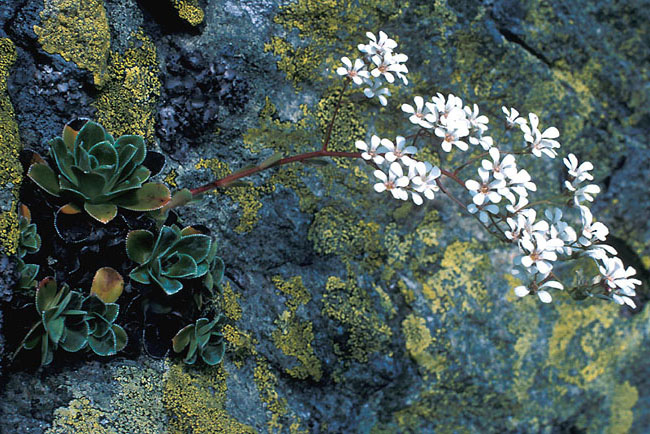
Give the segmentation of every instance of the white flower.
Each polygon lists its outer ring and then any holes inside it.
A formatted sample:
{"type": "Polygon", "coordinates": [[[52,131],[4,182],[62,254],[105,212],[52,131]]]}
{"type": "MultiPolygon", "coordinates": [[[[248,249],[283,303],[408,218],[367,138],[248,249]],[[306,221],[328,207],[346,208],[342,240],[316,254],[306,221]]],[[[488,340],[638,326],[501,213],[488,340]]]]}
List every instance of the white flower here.
{"type": "Polygon", "coordinates": [[[376,192],[389,191],[395,199],[408,200],[408,193],[404,189],[409,183],[409,178],[403,175],[403,171],[401,165],[395,161],[390,166],[387,174],[380,170],[376,170],[373,175],[381,181],[373,186],[376,192]]]}
{"type": "Polygon", "coordinates": [[[537,157],[541,157],[542,153],[543,153],[553,159],[558,153],[553,149],[561,147],[558,141],[552,139],[559,137],[559,131],[554,127],[547,128],[543,133],[538,129],[539,119],[534,113],[529,113],[530,127],[526,124],[521,124],[520,127],[524,134],[524,139],[528,142],[531,147],[532,153],[537,157]]]}
{"type": "Polygon", "coordinates": [[[531,238],[522,238],[520,242],[520,247],[525,254],[519,258],[519,262],[525,267],[529,269],[533,267],[541,274],[548,274],[552,268],[551,262],[558,260],[555,250],[563,245],[562,241],[558,239],[547,239],[542,235],[538,233],[534,233],[531,238]]]}
{"type": "Polygon", "coordinates": [[[385,157],[387,161],[392,162],[399,160],[403,162],[407,167],[415,163],[409,156],[415,154],[418,150],[413,146],[405,146],[406,142],[405,138],[402,136],[397,136],[395,143],[394,143],[388,139],[382,139],[381,143],[387,150],[385,157]]]}
{"type": "Polygon", "coordinates": [[[616,249],[608,245],[604,244],[593,244],[583,253],[587,256],[592,258],[597,261],[604,261],[609,258],[609,255],[616,255],[617,253],[616,249]]]}
{"type": "Polygon", "coordinates": [[[469,191],[472,196],[473,203],[478,206],[483,205],[488,198],[491,203],[498,203],[502,198],[498,191],[506,185],[505,181],[502,179],[495,179],[491,182],[489,182],[490,172],[482,168],[478,168],[478,172],[482,182],[480,182],[473,180],[468,180],[465,182],[465,186],[469,191]]]}
{"type": "Polygon", "coordinates": [[[355,143],[356,148],[362,151],[361,157],[365,160],[372,160],[375,164],[379,164],[383,163],[384,159],[383,155],[379,155],[380,145],[380,138],[374,134],[371,138],[370,147],[363,141],[360,140],[355,143]]]}
{"type": "Polygon", "coordinates": [[[481,164],[484,170],[491,171],[494,178],[499,179],[512,178],[517,176],[517,170],[514,155],[510,154],[505,155],[503,159],[500,158],[500,151],[496,148],[489,148],[489,154],[493,161],[486,160],[482,160],[481,164]]]}
{"type": "Polygon", "coordinates": [[[577,184],[578,184],[585,180],[593,180],[593,176],[587,172],[593,169],[593,165],[589,162],[584,162],[579,165],[577,158],[573,153],[570,153],[563,161],[568,170],[569,179],[569,183],[573,188],[566,187],[570,189],[568,190],[574,191],[577,184]]]}
{"type": "MultiPolygon", "coordinates": [[[[543,303],[549,303],[552,301],[552,297],[548,291],[542,288],[552,288],[562,290],[563,286],[559,281],[550,280],[545,282],[536,289],[535,292],[543,303]]],[[[519,286],[514,289],[515,294],[519,297],[523,297],[527,295],[531,292],[526,286],[519,286]]]]}
{"type": "Polygon", "coordinates": [[[469,134],[469,130],[464,126],[458,123],[457,128],[445,128],[439,127],[435,129],[436,136],[443,138],[441,145],[442,149],[446,152],[450,152],[453,145],[457,146],[460,150],[465,151],[468,149],[468,144],[461,140],[461,138],[466,136],[469,134]]]}
{"type": "Polygon", "coordinates": [[[510,231],[505,232],[507,238],[517,242],[524,237],[530,239],[534,234],[544,236],[549,230],[549,226],[547,222],[543,220],[536,222],[536,210],[528,208],[523,210],[513,218],[508,217],[506,221],[510,228],[510,231]]]}
{"type": "Polygon", "coordinates": [[[502,109],[506,116],[506,128],[509,129],[513,128],[516,125],[522,125],[526,123],[525,118],[519,117],[519,112],[515,108],[511,108],[508,110],[506,106],[503,106],[502,109]]]}
{"type": "Polygon", "coordinates": [[[478,137],[471,136],[469,139],[470,143],[474,145],[480,145],[486,151],[492,148],[494,142],[492,138],[488,136],[484,136],[478,137]]]}
{"type": "Polygon", "coordinates": [[[364,94],[368,99],[372,98],[376,96],[379,100],[380,104],[383,106],[387,106],[387,96],[392,96],[388,88],[382,87],[383,83],[379,80],[368,79],[363,82],[372,87],[364,88],[364,94]]]}
{"type": "Polygon", "coordinates": [[[367,44],[359,44],[358,49],[362,52],[369,55],[375,55],[377,54],[381,56],[385,54],[391,53],[397,46],[397,42],[389,38],[383,31],[379,31],[379,40],[372,32],[367,32],[366,35],[371,41],[367,44]]]}
{"type": "Polygon", "coordinates": [[[574,204],[579,205],[585,201],[593,202],[594,198],[593,195],[600,193],[600,187],[595,184],[589,184],[574,191],[574,204]]]}
{"type": "MultiPolygon", "coordinates": [[[[534,182],[532,182],[530,175],[525,169],[518,171],[513,171],[508,173],[510,179],[508,180],[507,187],[516,193],[521,197],[528,197],[528,191],[536,191],[536,186],[534,182]]],[[[513,195],[504,189],[504,190],[501,194],[509,199],[512,204],[516,203],[513,195]]]]}
{"type": "Polygon", "coordinates": [[[346,67],[339,67],[336,71],[338,75],[342,76],[346,76],[353,80],[356,85],[361,85],[363,82],[363,78],[368,78],[369,76],[368,71],[362,70],[365,66],[364,62],[360,59],[355,59],[354,66],[348,57],[342,57],[341,60],[346,67]]]}
{"type": "Polygon", "coordinates": [[[529,204],[529,202],[526,196],[520,196],[516,205],[513,203],[509,205],[506,205],[506,209],[509,213],[513,214],[517,214],[518,213],[525,207],[529,204]]]}
{"type": "Polygon", "coordinates": [[[434,199],[434,192],[438,192],[439,188],[436,181],[441,175],[441,171],[437,166],[433,166],[427,162],[419,162],[411,167],[415,170],[417,175],[412,179],[416,191],[424,194],[427,199],[432,200],[434,199]]]}
{"type": "Polygon", "coordinates": [[[403,54],[394,55],[389,53],[382,57],[376,54],[372,58],[372,62],[377,66],[371,71],[371,75],[376,78],[382,76],[389,83],[394,83],[394,77],[392,73],[395,73],[405,84],[409,84],[404,74],[408,73],[407,67],[401,63],[407,61],[407,56],[403,54]]]}
{"type": "Polygon", "coordinates": [[[401,106],[402,111],[411,114],[409,121],[414,124],[418,125],[424,128],[433,128],[433,124],[436,122],[436,118],[435,114],[431,113],[428,108],[424,108],[424,99],[420,96],[415,96],[414,99],[415,105],[415,109],[412,105],[404,104],[401,106]]]}
{"type": "Polygon", "coordinates": [[[448,95],[447,100],[441,93],[437,93],[437,95],[431,98],[434,105],[439,115],[439,119],[444,124],[451,114],[451,119],[456,119],[461,118],[465,119],[466,115],[463,109],[463,104],[462,99],[452,94],[448,95]]]}
{"type": "Polygon", "coordinates": [[[479,132],[482,133],[488,129],[487,124],[489,121],[488,117],[484,115],[479,115],[479,109],[477,104],[473,104],[473,111],[469,106],[463,107],[466,114],[466,118],[470,124],[470,128],[479,132]]]}
{"type": "MultiPolygon", "coordinates": [[[[610,291],[620,292],[626,296],[631,297],[636,295],[634,287],[641,284],[641,281],[631,277],[636,274],[636,270],[632,267],[625,268],[621,260],[617,256],[612,258],[607,258],[603,261],[603,265],[599,267],[600,272],[603,276],[604,280],[610,291]]],[[[619,295],[621,301],[625,301],[624,298],[619,295]]]]}
{"type": "MultiPolygon", "coordinates": [[[[549,220],[550,228],[550,234],[551,238],[558,238],[568,244],[571,244],[577,240],[577,235],[574,229],[567,223],[561,220],[563,215],[562,211],[557,207],[552,210],[549,209],[545,210],[545,217],[549,220]]],[[[566,245],[558,251],[569,256],[572,252],[572,249],[566,245]]]]}
{"type": "Polygon", "coordinates": [[[582,246],[589,246],[594,238],[604,242],[609,232],[609,230],[603,223],[594,221],[591,211],[585,206],[580,206],[581,218],[583,227],[579,241],[582,246]]]}

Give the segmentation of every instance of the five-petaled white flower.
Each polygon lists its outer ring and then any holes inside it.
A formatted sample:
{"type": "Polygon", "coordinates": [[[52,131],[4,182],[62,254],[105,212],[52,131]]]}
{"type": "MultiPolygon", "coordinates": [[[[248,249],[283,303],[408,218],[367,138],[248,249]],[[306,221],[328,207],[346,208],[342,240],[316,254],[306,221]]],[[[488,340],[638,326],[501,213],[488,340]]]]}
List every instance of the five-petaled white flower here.
{"type": "Polygon", "coordinates": [[[488,128],[487,124],[489,120],[487,116],[479,114],[479,109],[477,104],[473,104],[473,110],[469,106],[465,106],[464,110],[466,114],[466,118],[469,123],[471,129],[475,130],[479,132],[479,134],[485,132],[488,128]]]}
{"type": "Polygon", "coordinates": [[[481,164],[484,170],[491,171],[494,178],[497,179],[513,178],[517,175],[517,171],[514,154],[507,154],[501,159],[499,150],[496,148],[489,148],[489,154],[493,161],[486,160],[482,160],[481,164]]]}
{"type": "Polygon", "coordinates": [[[555,250],[563,245],[562,241],[556,238],[552,239],[546,239],[541,233],[533,233],[532,238],[522,238],[520,242],[520,247],[525,254],[519,258],[520,263],[525,267],[529,269],[535,267],[538,272],[546,275],[552,270],[552,262],[557,260],[557,256],[555,250]]]}
{"type": "Polygon", "coordinates": [[[406,142],[405,138],[397,135],[395,143],[394,143],[388,139],[382,139],[381,142],[382,146],[387,149],[385,157],[388,162],[401,161],[407,166],[414,164],[414,160],[408,156],[417,153],[417,149],[413,146],[406,146],[406,142]]]}
{"type": "Polygon", "coordinates": [[[470,134],[466,126],[460,123],[458,123],[451,128],[445,128],[439,127],[435,129],[436,136],[443,138],[441,145],[443,151],[450,152],[453,144],[454,145],[464,152],[468,149],[468,144],[460,139],[470,134]]]}
{"type": "Polygon", "coordinates": [[[487,151],[493,147],[494,143],[492,137],[488,136],[479,136],[481,137],[470,136],[469,138],[469,142],[474,145],[480,145],[483,149],[487,151]]]}
{"type": "Polygon", "coordinates": [[[593,202],[594,198],[593,195],[600,193],[600,187],[595,184],[589,184],[574,191],[574,201],[575,205],[579,205],[585,201],[593,202]]]}
{"type": "Polygon", "coordinates": [[[409,121],[414,124],[418,125],[424,128],[433,128],[436,121],[436,117],[434,113],[431,113],[429,109],[424,106],[424,99],[420,96],[415,96],[414,99],[415,104],[415,108],[408,104],[403,104],[401,108],[403,112],[411,114],[409,121]]]}
{"type": "Polygon", "coordinates": [[[356,148],[362,151],[361,157],[365,160],[372,160],[376,164],[380,164],[384,162],[384,157],[381,155],[379,155],[380,145],[381,140],[377,135],[372,135],[370,143],[370,147],[363,141],[360,140],[355,143],[356,148]]]}
{"type": "Polygon", "coordinates": [[[388,167],[388,173],[386,173],[381,170],[375,170],[374,173],[375,177],[381,181],[373,186],[376,192],[389,191],[395,199],[408,200],[408,192],[404,189],[409,183],[409,178],[403,175],[403,170],[401,164],[394,162],[388,167]]]}
{"type": "Polygon", "coordinates": [[[564,183],[570,191],[575,191],[577,184],[578,184],[585,180],[593,180],[593,176],[587,172],[593,170],[593,164],[587,161],[579,164],[577,157],[571,152],[563,161],[568,170],[568,180],[564,183]]]}
{"type": "Polygon", "coordinates": [[[376,96],[382,106],[387,106],[387,97],[391,95],[390,91],[387,87],[382,87],[383,83],[379,80],[365,79],[364,83],[371,87],[364,88],[364,95],[370,99],[376,96]]]}
{"type": "Polygon", "coordinates": [[[379,39],[372,32],[367,32],[366,35],[370,40],[368,44],[359,44],[358,49],[362,52],[369,55],[378,55],[382,56],[393,51],[397,46],[397,42],[388,37],[383,31],[379,31],[379,39]]]}
{"type": "Polygon", "coordinates": [[[341,60],[345,67],[341,67],[337,68],[336,73],[341,76],[346,76],[353,80],[356,85],[361,85],[364,81],[363,79],[369,77],[369,72],[363,69],[365,65],[362,59],[355,59],[354,66],[348,57],[342,57],[341,60]]]}
{"type": "Polygon", "coordinates": [[[547,128],[543,133],[538,128],[539,124],[539,120],[538,116],[531,112],[529,115],[530,122],[530,126],[526,124],[521,124],[520,127],[524,134],[524,139],[530,144],[532,153],[537,157],[541,157],[542,153],[551,158],[555,157],[557,153],[554,149],[560,147],[560,143],[553,139],[559,138],[559,131],[554,127],[547,128]]]}
{"type": "Polygon", "coordinates": [[[519,116],[519,112],[514,108],[510,108],[510,110],[505,106],[503,106],[502,109],[506,116],[506,128],[511,130],[514,126],[518,125],[520,126],[526,123],[525,118],[519,116]]]}
{"type": "Polygon", "coordinates": [[[593,216],[588,207],[584,206],[580,206],[581,218],[583,227],[579,241],[582,246],[589,246],[594,238],[601,241],[604,241],[609,233],[609,229],[601,222],[594,221],[593,216]]]}
{"type": "Polygon", "coordinates": [[[393,83],[395,79],[393,72],[406,84],[409,83],[405,76],[408,71],[407,67],[401,63],[407,61],[407,56],[404,54],[394,54],[388,53],[384,56],[374,55],[371,61],[377,66],[370,72],[373,77],[377,78],[381,76],[389,83],[393,83]]]}
{"type": "Polygon", "coordinates": [[[603,280],[610,292],[612,292],[612,298],[619,304],[626,304],[634,309],[636,306],[631,297],[636,295],[634,287],[641,284],[641,280],[631,277],[636,275],[636,270],[632,267],[625,267],[619,257],[617,257],[603,259],[603,265],[598,267],[603,277],[603,280]]]}
{"type": "Polygon", "coordinates": [[[412,166],[415,170],[416,176],[412,178],[413,185],[416,191],[424,194],[427,199],[433,200],[435,196],[434,193],[439,190],[436,180],[441,176],[441,171],[437,166],[433,166],[427,162],[419,162],[412,166]]]}
{"type": "Polygon", "coordinates": [[[482,168],[478,168],[478,172],[481,182],[474,180],[468,180],[465,182],[465,186],[469,191],[472,196],[472,200],[475,205],[480,206],[484,204],[488,200],[493,203],[499,203],[502,197],[499,193],[498,190],[506,186],[504,179],[495,179],[490,182],[490,172],[482,168]]]}
{"type": "MultiPolygon", "coordinates": [[[[549,303],[552,301],[552,297],[550,293],[544,288],[551,288],[561,290],[563,289],[563,285],[560,282],[552,280],[548,280],[540,285],[535,284],[534,287],[535,288],[534,292],[543,303],[549,303]]],[[[524,286],[519,286],[514,289],[515,294],[519,297],[523,297],[532,292],[528,287],[524,286]]]]}

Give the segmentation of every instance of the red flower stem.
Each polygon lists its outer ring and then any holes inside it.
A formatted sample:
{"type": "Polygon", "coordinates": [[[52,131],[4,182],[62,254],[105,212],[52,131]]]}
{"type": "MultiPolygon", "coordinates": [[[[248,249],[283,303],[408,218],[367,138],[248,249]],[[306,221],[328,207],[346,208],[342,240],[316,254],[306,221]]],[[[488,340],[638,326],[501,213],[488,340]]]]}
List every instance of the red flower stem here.
{"type": "Polygon", "coordinates": [[[273,167],[276,167],[295,162],[299,162],[315,158],[324,157],[361,158],[361,152],[344,152],[321,150],[297,155],[281,159],[270,165],[260,165],[233,173],[225,177],[196,188],[190,190],[193,196],[203,193],[207,191],[221,187],[226,187],[235,181],[273,167]]]}

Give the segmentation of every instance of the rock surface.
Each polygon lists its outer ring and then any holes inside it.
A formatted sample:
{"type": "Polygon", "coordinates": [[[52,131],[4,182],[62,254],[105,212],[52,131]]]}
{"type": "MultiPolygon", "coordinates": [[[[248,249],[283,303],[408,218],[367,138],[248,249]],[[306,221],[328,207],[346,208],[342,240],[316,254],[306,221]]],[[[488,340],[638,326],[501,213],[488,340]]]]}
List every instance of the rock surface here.
{"type": "MultiPolygon", "coordinates": [[[[399,203],[372,191],[370,170],[345,160],[322,167],[286,166],[246,180],[251,185],[225,190],[179,212],[183,222],[206,225],[216,234],[228,277],[221,303],[229,324],[224,329],[229,345],[224,363],[216,368],[184,366],[176,357],[158,361],[145,357],[67,363],[38,372],[18,371],[5,375],[0,410],[0,433],[46,433],[425,432],[642,432],[650,425],[649,342],[650,312],[645,308],[634,314],[598,300],[576,301],[561,293],[547,306],[530,297],[516,301],[508,271],[514,252],[488,239],[479,226],[443,198],[423,207],[399,203]]],[[[332,73],[340,56],[351,55],[367,29],[397,36],[401,51],[409,54],[410,87],[395,91],[386,109],[355,95],[342,104],[331,142],[332,149],[351,151],[354,141],[374,132],[387,138],[404,132],[400,104],[419,94],[452,93],[480,106],[496,130],[502,104],[538,113],[544,125],[556,125],[561,132],[562,151],[594,162],[596,178],[604,190],[593,209],[615,235],[628,261],[641,272],[647,294],[650,242],[647,189],[650,127],[650,1],[470,0],[413,1],[361,0],[354,5],[338,0],[257,1],[171,0],[157,3],[131,0],[11,0],[0,5],[0,39],[16,48],[16,60],[8,71],[7,90],[13,112],[0,103],[0,116],[12,116],[24,146],[43,153],[45,144],[71,117],[86,116],[99,120],[115,135],[135,133],[145,136],[152,149],[162,148],[170,157],[161,177],[172,187],[194,187],[279,152],[287,154],[318,149],[341,87],[332,73]]],[[[557,186],[562,169],[560,160],[529,167],[541,188],[557,186]]],[[[0,130],[3,149],[13,142],[0,130]]]]}

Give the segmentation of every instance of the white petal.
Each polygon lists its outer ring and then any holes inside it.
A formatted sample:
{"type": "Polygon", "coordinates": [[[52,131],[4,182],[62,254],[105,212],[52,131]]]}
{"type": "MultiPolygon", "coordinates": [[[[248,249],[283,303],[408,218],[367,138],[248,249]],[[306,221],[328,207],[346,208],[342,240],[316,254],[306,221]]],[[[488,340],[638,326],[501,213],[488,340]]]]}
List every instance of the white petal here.
{"type": "Polygon", "coordinates": [[[544,303],[549,303],[552,301],[552,297],[551,296],[547,291],[541,290],[537,292],[537,294],[541,302],[542,301],[544,303]]]}
{"type": "Polygon", "coordinates": [[[523,297],[530,293],[529,289],[527,287],[523,286],[517,286],[519,287],[515,287],[514,290],[515,294],[519,297],[523,297]]]}
{"type": "Polygon", "coordinates": [[[385,184],[381,183],[378,183],[374,184],[374,190],[380,193],[386,190],[386,188],[385,184]]]}

